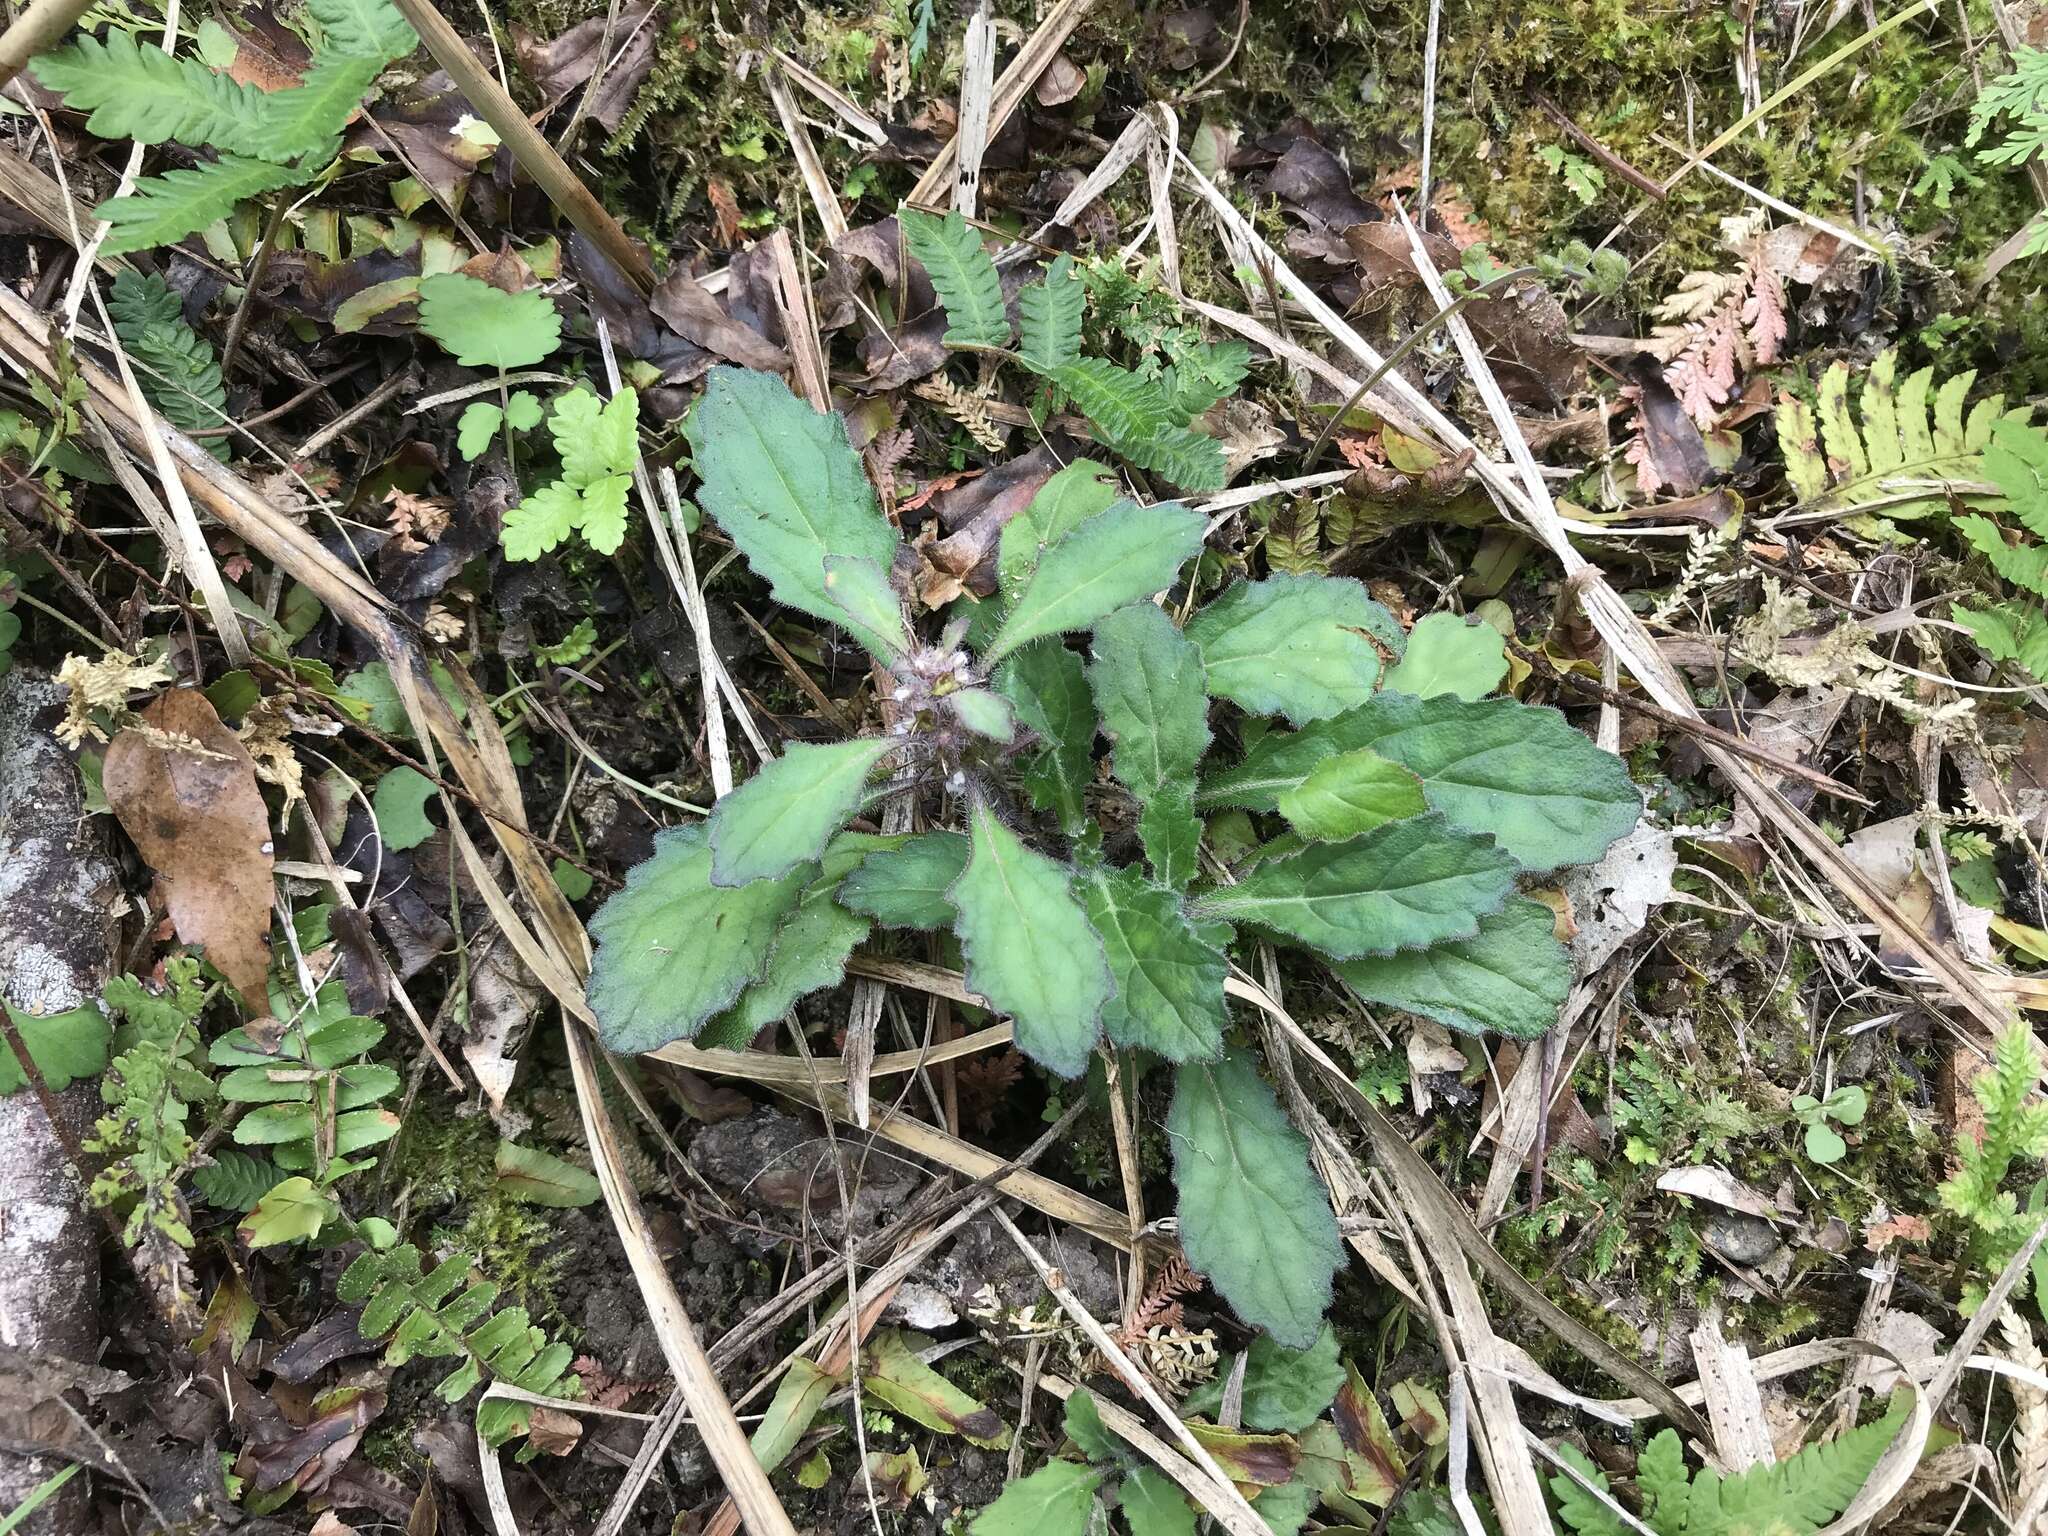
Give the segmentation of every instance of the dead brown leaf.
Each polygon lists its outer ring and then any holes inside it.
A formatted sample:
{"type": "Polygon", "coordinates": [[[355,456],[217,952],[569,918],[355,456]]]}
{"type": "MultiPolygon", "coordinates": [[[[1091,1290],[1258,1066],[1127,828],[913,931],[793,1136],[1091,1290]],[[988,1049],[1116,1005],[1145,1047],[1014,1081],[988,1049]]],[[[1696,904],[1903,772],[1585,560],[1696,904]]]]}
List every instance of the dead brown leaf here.
{"type": "Polygon", "coordinates": [[[267,810],[258,787],[254,760],[201,691],[183,688],[163,694],[142,711],[141,724],[120,730],[106,751],[103,784],[108,803],[146,861],[164,883],[172,923],[184,944],[203,945],[206,955],[257,1016],[268,1016],[266,979],[270,958],[273,848],[267,810]]]}
{"type": "Polygon", "coordinates": [[[522,71],[554,102],[584,86],[602,62],[605,69],[588,114],[610,132],[617,132],[631,102],[653,65],[657,24],[651,20],[652,3],[623,8],[612,20],[607,40],[607,16],[600,15],[579,23],[551,42],[543,42],[522,29],[514,28],[515,50],[522,71]]]}
{"type": "Polygon", "coordinates": [[[687,340],[741,366],[759,371],[781,373],[790,367],[786,351],[734,317],[686,271],[679,268],[668,275],[650,296],[649,305],[655,316],[687,340]]]}
{"type": "Polygon", "coordinates": [[[535,1406],[531,1410],[529,1422],[529,1441],[536,1449],[546,1454],[560,1456],[568,1455],[580,1441],[583,1424],[574,1416],[561,1410],[543,1406],[535,1406]]]}

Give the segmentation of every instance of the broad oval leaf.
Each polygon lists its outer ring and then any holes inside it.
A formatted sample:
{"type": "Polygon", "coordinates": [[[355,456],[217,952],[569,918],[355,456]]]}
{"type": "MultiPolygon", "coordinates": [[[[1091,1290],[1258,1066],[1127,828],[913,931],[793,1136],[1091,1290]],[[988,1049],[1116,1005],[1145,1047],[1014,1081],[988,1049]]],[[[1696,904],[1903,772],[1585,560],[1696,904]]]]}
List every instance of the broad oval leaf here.
{"type": "Polygon", "coordinates": [[[870,920],[845,909],[835,898],[844,875],[860,855],[857,850],[879,840],[845,833],[827,854],[821,871],[803,890],[795,910],[779,927],[762,976],[749,983],[729,1009],[707,1023],[696,1042],[706,1048],[744,1049],[761,1030],[783,1018],[800,998],[841,982],[848,957],[870,930],[870,920]]]}
{"type": "Polygon", "coordinates": [[[784,605],[844,627],[874,656],[889,662],[909,648],[899,613],[893,625],[881,624],[866,603],[845,604],[826,581],[828,556],[864,558],[885,574],[891,569],[901,538],[881,513],[839,416],[819,414],[794,396],[780,377],[723,366],[710,370],[702,398],[685,423],[700,480],[699,500],[784,605]]]}
{"type": "Polygon", "coordinates": [[[1301,1350],[1315,1343],[1342,1255],[1327,1192],[1309,1166],[1307,1145],[1241,1051],[1213,1063],[1188,1063],[1179,1067],[1167,1125],[1172,1144],[1182,1245],[1190,1265],[1204,1275],[1243,1320],[1268,1331],[1278,1343],[1301,1350]]]}
{"type": "Polygon", "coordinates": [[[1508,673],[1503,635],[1486,623],[1467,620],[1451,613],[1439,612],[1424,616],[1411,630],[1403,657],[1385,676],[1386,689],[1423,698],[1446,693],[1474,701],[1490,693],[1508,673]]]}
{"type": "Polygon", "coordinates": [[[1120,1506],[1132,1536],[1196,1536],[1195,1513],[1178,1484],[1164,1474],[1149,1466],[1133,1469],[1120,1486],[1120,1506]]]}
{"type": "Polygon", "coordinates": [[[494,1159],[496,1187],[512,1199],[554,1208],[572,1208],[588,1205],[601,1198],[601,1187],[592,1172],[540,1148],[524,1146],[508,1139],[500,1139],[494,1159]]]}
{"type": "Polygon", "coordinates": [[[871,854],[840,884],[837,900],[851,911],[870,917],[891,928],[936,929],[951,926],[955,913],[945,894],[960,877],[968,858],[969,840],[956,832],[934,831],[914,837],[900,847],[871,854]]]}
{"type": "Polygon", "coordinates": [[[1325,759],[1299,784],[1290,787],[1277,797],[1277,808],[1293,829],[1306,839],[1338,842],[1362,834],[1381,824],[1420,815],[1427,809],[1420,779],[1414,772],[1371,751],[1362,749],[1325,759]]]}
{"type": "Polygon", "coordinates": [[[1113,472],[1104,465],[1084,459],[1074,461],[1045,481],[1027,506],[1003,525],[998,550],[998,574],[1001,587],[1008,592],[1020,586],[1047,548],[1118,501],[1113,472]]]}
{"type": "Polygon", "coordinates": [[[1142,1047],[1172,1061],[1213,1058],[1220,1052],[1227,1015],[1222,988],[1228,964],[1220,948],[1189,921],[1173,891],[1149,885],[1136,870],[1084,869],[1079,884],[1090,920],[1101,939],[1115,985],[1115,995],[1103,1006],[1103,1025],[1110,1040],[1121,1047],[1142,1047]]]}
{"type": "Polygon", "coordinates": [[[1258,582],[1238,582],[1194,615],[1185,632],[1201,649],[1208,691],[1254,713],[1283,715],[1296,725],[1340,713],[1369,700],[1381,675],[1382,661],[1374,637],[1389,650],[1399,650],[1402,633],[1390,614],[1355,580],[1322,576],[1275,575],[1258,582]]]}
{"type": "Polygon", "coordinates": [[[1476,933],[1479,916],[1498,910],[1514,888],[1515,862],[1489,838],[1457,829],[1441,815],[1433,813],[1380,827],[1349,842],[1312,844],[1296,853],[1258,863],[1238,884],[1204,893],[1195,903],[1196,915],[1256,926],[1297,940],[1339,959],[1419,947],[1476,933]]]}
{"type": "Polygon", "coordinates": [[[851,633],[866,631],[886,639],[898,649],[890,654],[899,655],[908,648],[908,637],[903,618],[901,600],[884,571],[874,560],[861,556],[829,554],[823,558],[825,601],[836,610],[832,620],[851,633]]]}
{"type": "Polygon", "coordinates": [[[862,738],[833,744],[795,743],[713,807],[708,824],[713,857],[712,881],[730,888],[781,876],[797,866],[815,861],[860,805],[868,776],[897,743],[888,738],[862,738]]]}
{"type": "Polygon", "coordinates": [[[968,862],[948,896],[956,914],[968,985],[1014,1019],[1016,1045],[1024,1054],[1062,1076],[1079,1076],[1099,1033],[1104,1006],[1114,990],[1102,943],[1072,891],[1070,870],[1028,847],[982,803],[973,808],[968,862]]]}
{"type": "Polygon", "coordinates": [[[1006,1484],[998,1498],[982,1510],[969,1525],[971,1536],[1088,1536],[1096,1507],[1095,1490],[1105,1474],[1104,1470],[1066,1461],[1051,1461],[1031,1474],[1006,1484]]]}
{"type": "Polygon", "coordinates": [[[1169,587],[1183,564],[1201,548],[1205,526],[1203,518],[1172,502],[1146,507],[1127,501],[1114,505],[1047,548],[1019,594],[984,658],[991,663],[1033,640],[1088,627],[1116,609],[1169,587]]]}
{"type": "Polygon", "coordinates": [[[463,366],[494,367],[502,370],[532,366],[557,350],[560,340],[559,316],[547,296],[535,288],[514,295],[464,273],[442,273],[422,279],[419,288],[420,329],[456,357],[463,366]]]}
{"type": "MultiPolygon", "coordinates": [[[[72,1009],[46,1015],[29,1015],[3,1003],[15,1034],[44,1083],[53,1091],[60,1092],[75,1081],[95,1076],[107,1069],[114,1028],[96,1004],[88,1001],[72,1009]]],[[[28,1077],[10,1042],[0,1038],[0,1096],[14,1093],[27,1085],[28,1077]]]]}
{"type": "Polygon", "coordinates": [[[1024,763],[1019,776],[1035,806],[1056,816],[1067,835],[1078,835],[1085,821],[1085,791],[1094,778],[1093,746],[1096,724],[1090,690],[1081,658],[1055,640],[1028,646],[1004,662],[993,677],[994,688],[1016,706],[1017,718],[1042,744],[1024,763]]]}
{"type": "Polygon", "coordinates": [[[1193,786],[1196,770],[1210,742],[1201,653],[1156,605],[1143,601],[1118,610],[1094,625],[1089,681],[1102,729],[1113,739],[1112,766],[1117,778],[1143,800],[1172,785],[1193,786]]]}
{"type": "Polygon", "coordinates": [[[1235,805],[1258,811],[1276,810],[1280,794],[1300,783],[1325,759],[1348,751],[1370,750],[1412,769],[1421,779],[1426,802],[1464,828],[1489,833],[1529,870],[1594,861],[1639,820],[1642,801],[1622,762],[1573,728],[1554,710],[1500,697],[1471,702],[1447,695],[1426,699],[1383,692],[1366,705],[1290,734],[1275,733],[1261,741],[1239,766],[1216,777],[1198,792],[1197,806],[1235,805]]]}
{"type": "Polygon", "coordinates": [[[1571,957],[1554,935],[1554,914],[1541,902],[1517,897],[1497,913],[1480,918],[1478,933],[1469,938],[1441,942],[1421,950],[1341,962],[1337,972],[1365,1000],[1426,1016],[1457,1030],[1474,1033],[1491,1030],[1517,1038],[1536,1038],[1555,1024],[1572,982],[1571,957]]]}
{"type": "Polygon", "coordinates": [[[630,1055],[690,1037],[764,971],[779,926],[795,905],[808,878],[806,869],[728,889],[711,881],[712,853],[706,828],[696,825],[668,830],[656,836],[654,854],[630,872],[625,886],[609,898],[588,925],[596,946],[587,996],[606,1046],[630,1055]]]}

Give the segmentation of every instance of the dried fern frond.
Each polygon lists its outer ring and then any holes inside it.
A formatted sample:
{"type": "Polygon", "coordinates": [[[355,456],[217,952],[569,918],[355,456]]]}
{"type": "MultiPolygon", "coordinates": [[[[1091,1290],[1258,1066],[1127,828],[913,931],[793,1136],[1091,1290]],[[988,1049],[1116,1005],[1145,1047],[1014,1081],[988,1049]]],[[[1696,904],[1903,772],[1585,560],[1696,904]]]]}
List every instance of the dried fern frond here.
{"type": "Polygon", "coordinates": [[[911,387],[914,394],[932,404],[963,428],[978,446],[991,454],[1000,452],[1005,444],[1007,429],[993,419],[985,399],[954,384],[942,374],[936,374],[911,387]]]}

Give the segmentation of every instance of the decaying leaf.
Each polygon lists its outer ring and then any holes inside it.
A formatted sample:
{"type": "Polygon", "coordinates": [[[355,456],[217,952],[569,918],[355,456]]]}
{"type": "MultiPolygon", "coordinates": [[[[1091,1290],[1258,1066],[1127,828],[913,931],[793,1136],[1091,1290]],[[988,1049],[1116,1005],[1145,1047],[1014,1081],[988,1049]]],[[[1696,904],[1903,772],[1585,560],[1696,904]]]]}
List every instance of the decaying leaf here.
{"type": "Polygon", "coordinates": [[[179,689],[160,696],[142,712],[140,723],[119,731],[105,753],[103,786],[110,807],[164,886],[172,920],[181,942],[199,946],[256,1015],[267,1015],[266,977],[269,965],[273,851],[268,813],[257,784],[255,763],[241,741],[223,725],[212,704],[196,689],[179,689]]]}

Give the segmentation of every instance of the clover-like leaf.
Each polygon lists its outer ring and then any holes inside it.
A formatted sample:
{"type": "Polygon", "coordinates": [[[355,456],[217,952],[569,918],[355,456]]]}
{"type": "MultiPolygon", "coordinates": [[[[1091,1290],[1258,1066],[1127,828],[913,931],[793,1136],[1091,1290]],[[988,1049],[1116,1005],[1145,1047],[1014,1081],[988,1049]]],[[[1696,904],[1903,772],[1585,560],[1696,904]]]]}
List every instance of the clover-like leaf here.
{"type": "Polygon", "coordinates": [[[732,888],[712,884],[712,852],[706,827],[695,825],[658,833],[653,855],[632,870],[624,887],[610,897],[588,925],[596,947],[587,995],[603,1040],[610,1049],[631,1055],[694,1036],[707,1020],[733,1002],[745,986],[762,975],[778,931],[809,881],[807,868],[732,888]]]}
{"type": "Polygon", "coordinates": [[[869,560],[882,573],[891,570],[901,537],[882,515],[839,416],[820,414],[801,401],[775,376],[722,366],[707,374],[705,392],[685,424],[701,483],[699,500],[784,605],[844,627],[874,656],[891,662],[907,648],[901,620],[882,630],[865,611],[843,605],[827,584],[827,557],[848,556],[869,560]]]}
{"type": "Polygon", "coordinates": [[[713,858],[712,881],[727,888],[779,877],[799,865],[815,861],[860,805],[868,777],[896,743],[887,738],[863,738],[835,744],[793,743],[714,807],[708,825],[713,858]]]}
{"type": "Polygon", "coordinates": [[[1537,1038],[1555,1024],[1574,977],[1569,954],[1554,936],[1554,914],[1543,903],[1516,896],[1498,912],[1480,917],[1478,932],[1470,938],[1440,941],[1426,948],[1340,962],[1336,971],[1363,999],[1434,1019],[1454,1029],[1475,1034],[1490,1030],[1519,1039],[1537,1038]]]}
{"type": "Polygon", "coordinates": [[[1297,940],[1339,959],[1419,947],[1475,934],[1480,916],[1498,910],[1514,887],[1515,862],[1489,838],[1457,829],[1441,815],[1433,813],[1382,826],[1348,842],[1311,844],[1299,852],[1260,861],[1238,884],[1206,892],[1194,902],[1195,915],[1251,924],[1297,940]]]}
{"type": "Polygon", "coordinates": [[[1145,1048],[1170,1061],[1213,1058],[1220,1052],[1227,1019],[1222,988],[1228,964],[1213,934],[1204,934],[1187,918],[1174,891],[1149,885],[1137,870],[1084,869],[1079,884],[1090,920],[1100,936],[1115,984],[1115,994],[1103,1007],[1103,1025],[1111,1041],[1120,1046],[1145,1048]]]}
{"type": "Polygon", "coordinates": [[[1028,847],[981,802],[972,809],[969,859],[949,894],[964,955],[967,984],[1014,1020],[1016,1046],[1029,1057],[1064,1077],[1079,1076],[1098,1035],[1105,1004],[1114,993],[1102,942],[1072,890],[1071,870],[1028,847]]]}
{"type": "Polygon", "coordinates": [[[1382,669],[1380,645],[1398,651],[1402,637],[1397,622],[1357,581],[1324,576],[1276,575],[1261,581],[1236,583],[1190,618],[1185,633],[1201,650],[1209,692],[1256,714],[1281,714],[1297,725],[1364,704],[1372,695],[1382,669]]]}
{"type": "Polygon", "coordinates": [[[422,279],[418,286],[421,330],[455,356],[463,366],[493,367],[502,371],[537,364],[555,351],[560,343],[560,318],[548,297],[536,289],[513,294],[463,273],[441,273],[422,279]]]}
{"type": "Polygon", "coordinates": [[[1088,627],[1118,608],[1164,589],[1173,581],[1181,566],[1202,547],[1204,519],[1173,502],[1147,507],[1122,501],[1087,521],[1046,550],[1023,585],[984,659],[993,662],[1036,639],[1088,627]]]}
{"type": "Polygon", "coordinates": [[[1182,1245],[1187,1259],[1247,1323],[1266,1329],[1279,1344],[1300,1350],[1315,1344],[1342,1256],[1328,1194],[1309,1166],[1307,1145],[1241,1051],[1213,1063],[1191,1062],[1179,1067],[1167,1127],[1172,1143],[1182,1245]]]}

